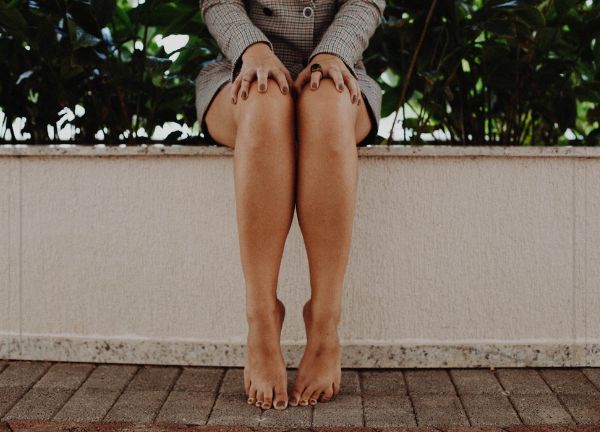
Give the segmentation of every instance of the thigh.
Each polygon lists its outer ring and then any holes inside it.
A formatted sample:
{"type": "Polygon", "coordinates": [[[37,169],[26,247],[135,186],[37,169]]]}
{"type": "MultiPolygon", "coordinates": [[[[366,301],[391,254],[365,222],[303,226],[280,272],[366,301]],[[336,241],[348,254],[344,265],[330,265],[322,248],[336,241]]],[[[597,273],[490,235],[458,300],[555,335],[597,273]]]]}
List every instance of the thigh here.
{"type": "Polygon", "coordinates": [[[222,85],[207,108],[205,115],[205,122],[208,130],[208,134],[219,144],[234,148],[237,128],[234,115],[235,105],[231,103],[231,83],[227,82],[222,85]]]}

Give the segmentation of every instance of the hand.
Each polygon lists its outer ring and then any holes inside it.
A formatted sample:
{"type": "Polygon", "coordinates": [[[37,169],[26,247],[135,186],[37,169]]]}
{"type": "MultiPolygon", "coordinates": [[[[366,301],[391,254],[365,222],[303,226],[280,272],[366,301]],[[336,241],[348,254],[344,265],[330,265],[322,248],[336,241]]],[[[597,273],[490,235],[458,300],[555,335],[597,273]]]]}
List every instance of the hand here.
{"type": "Polygon", "coordinates": [[[352,103],[357,103],[357,107],[361,103],[362,97],[358,82],[341,59],[341,58],[333,54],[326,53],[322,53],[313,57],[313,61],[302,70],[298,75],[293,85],[296,93],[299,94],[302,88],[307,82],[311,82],[311,89],[316,90],[319,86],[321,78],[328,77],[332,79],[338,91],[343,92],[345,82],[350,93],[352,103]],[[313,63],[319,63],[322,68],[322,74],[319,71],[311,72],[310,68],[313,63]]]}
{"type": "Polygon", "coordinates": [[[232,84],[231,89],[231,99],[233,104],[237,103],[238,92],[240,92],[243,100],[247,99],[251,82],[256,79],[258,83],[258,91],[264,94],[267,90],[268,77],[273,77],[278,83],[280,90],[283,94],[287,94],[293,82],[291,74],[266,43],[262,42],[258,42],[249,46],[244,52],[242,56],[242,65],[238,75],[232,84]]]}

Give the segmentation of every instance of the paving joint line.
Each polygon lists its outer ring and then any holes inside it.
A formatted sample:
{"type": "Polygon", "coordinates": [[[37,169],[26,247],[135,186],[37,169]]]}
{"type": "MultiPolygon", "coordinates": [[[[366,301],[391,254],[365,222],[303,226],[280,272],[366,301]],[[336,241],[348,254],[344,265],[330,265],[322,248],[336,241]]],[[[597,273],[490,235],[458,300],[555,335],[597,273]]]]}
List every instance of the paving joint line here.
{"type": "Polygon", "coordinates": [[[129,387],[142,368],[140,365],[134,365],[136,368],[134,375],[133,373],[129,380],[123,387],[111,405],[102,417],[100,421],[100,422],[104,422],[106,418],[112,409],[113,409],[117,402],[129,387]]]}
{"type": "Polygon", "coordinates": [[[225,367],[221,368],[221,373],[219,377],[219,381],[216,390],[215,397],[213,398],[213,402],[209,411],[208,416],[207,414],[205,425],[208,425],[214,410],[214,408],[218,399],[221,394],[221,390],[227,370],[229,369],[228,367],[225,367]]]}
{"type": "Polygon", "coordinates": [[[362,371],[357,371],[359,384],[359,388],[361,401],[361,410],[362,426],[366,428],[365,407],[364,394],[363,375],[362,371]]]}
{"type": "Polygon", "coordinates": [[[413,419],[416,426],[419,426],[417,419],[417,417],[415,408],[414,404],[408,385],[405,374],[405,370],[403,367],[400,371],[402,378],[406,394],[410,403],[413,419]]]}
{"type": "Polygon", "coordinates": [[[519,420],[523,426],[524,422],[519,411],[515,405],[514,402],[511,397],[512,393],[506,389],[504,385],[502,383],[497,374],[497,369],[493,367],[492,371],[495,378],[498,383],[502,389],[503,391],[503,395],[506,397],[514,411],[515,411],[519,420]]]}
{"type": "Polygon", "coordinates": [[[456,395],[458,399],[462,410],[467,418],[468,426],[473,426],[471,419],[465,407],[461,396],[458,391],[456,384],[450,372],[450,369],[445,369],[445,371],[452,385],[456,395]]]}
{"type": "Polygon", "coordinates": [[[588,382],[590,382],[593,387],[600,393],[600,386],[597,386],[590,378],[586,373],[585,370],[586,368],[583,367],[579,368],[579,369],[583,375],[584,375],[588,382]]]}
{"type": "MultiPolygon", "coordinates": [[[[38,377],[33,383],[28,386],[26,390],[22,393],[20,397],[11,404],[5,412],[5,413],[0,420],[1,421],[5,420],[4,419],[10,412],[18,403],[41,379],[48,371],[52,366],[53,364],[52,362],[48,362],[48,366],[47,367],[38,377]]],[[[34,362],[32,361],[28,361],[32,363],[34,362]]],[[[11,363],[14,364],[16,363],[11,363]]]]}
{"type": "MultiPolygon", "coordinates": [[[[49,420],[53,420],[54,418],[60,411],[76,393],[80,390],[83,385],[94,371],[98,368],[98,364],[92,364],[93,367],[91,369],[86,376],[82,381],[77,388],[72,391],[72,392],[63,404],[50,416],[49,420]]],[[[67,362],[61,362],[64,363],[69,363],[67,362]]]]}
{"type": "Polygon", "coordinates": [[[179,366],[174,366],[177,368],[177,372],[178,372],[170,384],[165,396],[152,419],[153,424],[160,413],[162,409],[170,395],[175,385],[182,375],[183,373],[183,367],[179,366]]]}
{"type": "Polygon", "coordinates": [[[559,393],[554,390],[548,383],[539,369],[534,369],[544,382],[550,389],[563,408],[569,415],[573,421],[576,426],[578,423],[571,412],[568,408],[564,403],[559,393]]]}

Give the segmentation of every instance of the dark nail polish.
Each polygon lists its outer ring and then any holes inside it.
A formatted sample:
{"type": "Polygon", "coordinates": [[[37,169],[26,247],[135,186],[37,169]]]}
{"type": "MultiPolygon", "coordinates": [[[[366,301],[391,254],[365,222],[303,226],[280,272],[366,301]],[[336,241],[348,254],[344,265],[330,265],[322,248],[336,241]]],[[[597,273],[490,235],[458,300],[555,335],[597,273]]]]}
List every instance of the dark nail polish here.
{"type": "Polygon", "coordinates": [[[289,402],[291,406],[292,405],[296,405],[298,402],[296,398],[294,397],[292,397],[289,402]]]}
{"type": "Polygon", "coordinates": [[[260,90],[263,91],[265,90],[265,85],[260,84],[262,85],[260,85],[260,90]]]}
{"type": "Polygon", "coordinates": [[[312,89],[316,89],[317,87],[316,83],[312,83],[311,86],[312,89]]]}
{"type": "Polygon", "coordinates": [[[356,103],[357,101],[357,97],[358,96],[354,95],[352,101],[352,103],[356,103]]]}
{"type": "Polygon", "coordinates": [[[242,98],[245,100],[247,98],[246,93],[244,90],[242,93],[242,98]]]}
{"type": "Polygon", "coordinates": [[[283,90],[283,94],[287,94],[288,92],[288,87],[284,87],[283,90]]]}

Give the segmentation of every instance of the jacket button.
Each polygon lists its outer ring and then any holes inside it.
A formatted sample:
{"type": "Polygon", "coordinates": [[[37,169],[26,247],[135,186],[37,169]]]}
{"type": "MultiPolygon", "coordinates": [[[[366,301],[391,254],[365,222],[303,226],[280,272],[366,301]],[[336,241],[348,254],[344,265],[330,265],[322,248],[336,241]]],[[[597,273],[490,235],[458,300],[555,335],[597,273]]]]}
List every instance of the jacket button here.
{"type": "Polygon", "coordinates": [[[306,18],[310,18],[313,14],[313,8],[308,6],[303,9],[303,16],[306,18]]]}
{"type": "Polygon", "coordinates": [[[268,16],[272,16],[273,14],[273,13],[272,9],[268,7],[264,7],[263,10],[264,14],[268,16]]]}

